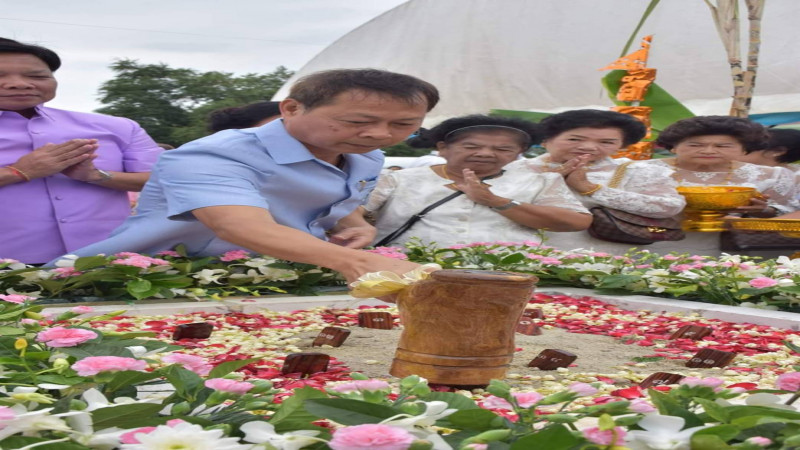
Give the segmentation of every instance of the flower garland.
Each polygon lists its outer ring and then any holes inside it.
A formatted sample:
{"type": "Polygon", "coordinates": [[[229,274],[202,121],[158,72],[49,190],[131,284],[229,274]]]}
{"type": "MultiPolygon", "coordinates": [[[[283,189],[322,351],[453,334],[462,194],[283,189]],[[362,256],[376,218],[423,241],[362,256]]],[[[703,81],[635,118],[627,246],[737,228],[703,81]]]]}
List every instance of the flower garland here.
{"type": "MultiPolygon", "coordinates": [[[[800,303],[800,259],[791,260],[787,257],[765,260],[736,255],[726,255],[716,258],[693,255],[660,255],[643,250],[632,250],[624,255],[614,255],[580,249],[563,251],[533,242],[483,242],[444,248],[411,242],[404,248],[378,248],[370,251],[389,257],[406,259],[423,264],[434,263],[442,267],[523,272],[537,275],[540,287],[564,285],[596,289],[600,292],[644,294],[730,305],[798,311],[800,303]]],[[[189,258],[175,251],[162,252],[153,257],[125,252],[114,255],[63,259],[55,270],[30,267],[12,260],[0,260],[0,291],[7,295],[22,294],[42,299],[95,300],[166,298],[220,299],[231,296],[255,296],[278,292],[289,292],[300,295],[313,294],[318,288],[329,287],[345,290],[344,281],[336,272],[310,265],[287,262],[238,250],[217,257],[189,258]]]]}

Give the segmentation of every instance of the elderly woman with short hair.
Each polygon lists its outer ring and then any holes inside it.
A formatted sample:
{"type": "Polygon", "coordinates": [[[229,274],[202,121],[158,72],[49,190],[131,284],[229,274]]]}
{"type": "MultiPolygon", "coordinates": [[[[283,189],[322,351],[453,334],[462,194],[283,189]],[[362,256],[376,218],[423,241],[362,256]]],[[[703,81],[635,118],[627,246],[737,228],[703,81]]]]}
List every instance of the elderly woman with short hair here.
{"type": "Polygon", "coordinates": [[[426,243],[434,242],[440,246],[492,241],[519,242],[539,242],[540,230],[573,231],[586,229],[591,222],[591,215],[570,192],[562,178],[556,174],[533,174],[526,170],[502,169],[540,139],[538,127],[533,123],[517,119],[474,115],[450,119],[425,132],[409,144],[425,148],[435,147],[447,163],[392,172],[381,177],[366,206],[376,219],[378,244],[403,244],[414,236],[426,243]],[[450,198],[428,212],[416,223],[404,232],[396,233],[414,214],[445,198],[450,198]]]}

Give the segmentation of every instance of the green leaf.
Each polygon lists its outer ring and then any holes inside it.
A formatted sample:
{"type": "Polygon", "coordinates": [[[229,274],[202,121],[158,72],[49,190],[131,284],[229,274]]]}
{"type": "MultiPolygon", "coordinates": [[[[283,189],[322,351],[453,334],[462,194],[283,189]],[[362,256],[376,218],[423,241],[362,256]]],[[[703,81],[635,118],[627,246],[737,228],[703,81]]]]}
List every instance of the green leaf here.
{"type": "Polygon", "coordinates": [[[121,371],[115,373],[112,379],[105,384],[105,392],[113,392],[123,388],[161,377],[160,373],[156,372],[121,371]]]}
{"type": "Polygon", "coordinates": [[[108,262],[107,258],[103,256],[92,256],[88,257],[81,257],[75,260],[74,266],[75,270],[79,271],[84,272],[97,267],[105,266],[108,262]]]}
{"type": "MultiPolygon", "coordinates": [[[[9,449],[18,449],[35,444],[48,441],[53,439],[46,438],[19,436],[11,436],[0,441],[0,448],[9,449]]],[[[90,448],[76,443],[75,442],[65,441],[42,445],[36,445],[34,448],[38,450],[85,450],[90,448]]]]}
{"type": "Polygon", "coordinates": [[[651,400],[662,415],[670,415],[684,418],[686,428],[701,426],[705,424],[698,416],[685,408],[667,393],[663,393],[653,389],[649,389],[648,392],[651,400]]]}
{"type": "Polygon", "coordinates": [[[501,259],[500,264],[515,264],[523,261],[528,258],[527,257],[521,253],[513,253],[501,259]]]}
{"type": "Polygon", "coordinates": [[[529,450],[536,449],[559,450],[566,450],[570,449],[578,443],[578,439],[562,424],[550,425],[539,431],[521,438],[511,445],[511,450],[529,450]]]}
{"type": "Polygon", "coordinates": [[[256,362],[260,360],[259,358],[252,358],[248,359],[229,361],[220,364],[215,367],[209,372],[208,378],[220,378],[245,366],[251,363],[256,362]]]}
{"type": "Polygon", "coordinates": [[[707,435],[713,435],[718,437],[725,442],[727,442],[735,438],[739,435],[740,431],[739,427],[732,425],[718,425],[696,431],[692,436],[707,435]]]}
{"type": "Polygon", "coordinates": [[[473,400],[463,395],[450,392],[436,392],[434,391],[424,397],[424,400],[428,402],[433,401],[442,401],[448,404],[448,408],[454,408],[460,410],[478,409],[479,407],[473,400]]]}
{"type": "Polygon", "coordinates": [[[473,409],[458,411],[448,416],[445,420],[454,426],[452,428],[481,431],[489,430],[494,428],[494,422],[498,415],[490,411],[479,408],[477,409],[473,409]]]}
{"type": "Polygon", "coordinates": [[[22,335],[26,333],[26,329],[9,326],[0,326],[0,335],[9,336],[15,336],[22,335]]]}
{"type": "Polygon", "coordinates": [[[706,414],[717,421],[717,422],[726,423],[730,422],[730,417],[725,407],[722,406],[713,401],[706,399],[696,397],[693,400],[702,406],[706,414]]]}
{"type": "Polygon", "coordinates": [[[277,432],[283,432],[313,428],[311,422],[320,418],[306,410],[306,401],[312,401],[312,399],[327,399],[326,395],[322,392],[316,389],[309,387],[303,387],[305,388],[295,389],[292,396],[285,399],[270,420],[270,422],[275,428],[277,432]]]}
{"type": "Polygon", "coordinates": [[[354,425],[370,423],[372,424],[377,423],[401,413],[399,411],[387,406],[369,403],[357,400],[349,399],[323,398],[307,400],[304,404],[306,410],[310,413],[319,418],[325,418],[344,425],[354,425]]]}
{"type": "Polygon", "coordinates": [[[188,401],[192,401],[196,398],[199,391],[204,388],[204,380],[197,374],[178,365],[171,365],[160,371],[164,376],[176,389],[177,396],[188,401]]]}
{"type": "Polygon", "coordinates": [[[98,409],[91,412],[94,427],[98,430],[111,427],[128,428],[157,425],[164,422],[164,417],[159,417],[158,412],[163,409],[163,405],[159,404],[134,403],[98,409]]]}
{"type": "Polygon", "coordinates": [[[726,442],[716,435],[708,435],[695,433],[691,439],[691,450],[724,450],[734,448],[724,443],[726,442]]]}

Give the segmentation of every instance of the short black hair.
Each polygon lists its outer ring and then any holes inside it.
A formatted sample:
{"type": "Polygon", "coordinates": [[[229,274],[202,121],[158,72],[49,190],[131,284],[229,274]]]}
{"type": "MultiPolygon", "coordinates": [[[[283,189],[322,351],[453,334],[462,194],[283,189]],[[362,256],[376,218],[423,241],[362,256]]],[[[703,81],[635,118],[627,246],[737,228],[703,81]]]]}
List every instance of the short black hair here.
{"type": "Polygon", "coordinates": [[[544,135],[544,140],[551,139],[567,131],[578,128],[616,128],[620,130],[623,136],[622,147],[626,147],[640,141],[647,133],[646,126],[638,119],[630,115],[608,110],[581,109],[562,112],[546,117],[539,122],[544,135]]]}
{"type": "Polygon", "coordinates": [[[280,116],[280,102],[274,101],[262,101],[238,107],[231,107],[219,109],[211,112],[208,117],[208,130],[215,132],[230,129],[236,129],[249,128],[254,126],[263,120],[275,116],[280,116]]]}
{"type": "Polygon", "coordinates": [[[437,88],[430,83],[409,75],[374,69],[336,69],[313,73],[301,78],[292,86],[287,97],[296,100],[309,109],[331,103],[336,96],[344,92],[352,90],[380,93],[406,101],[411,105],[425,101],[428,112],[439,102],[439,94],[437,88]]]}
{"type": "Polygon", "coordinates": [[[729,116],[698,116],[680,120],[666,127],[660,134],[656,142],[660,146],[670,150],[686,139],[692,137],[712,135],[725,135],[733,137],[741,144],[746,152],[765,149],[769,140],[769,136],[765,127],[748,119],[729,116]]]}
{"type": "Polygon", "coordinates": [[[769,141],[765,150],[783,150],[784,152],[776,158],[779,163],[788,164],[800,160],[800,130],[790,129],[771,128],[767,130],[769,135],[769,141]]]}
{"type": "Polygon", "coordinates": [[[30,44],[26,44],[10,39],[4,38],[0,38],[0,53],[17,53],[33,55],[43,61],[53,73],[61,66],[61,61],[58,55],[53,51],[44,47],[30,44]]]}
{"type": "Polygon", "coordinates": [[[473,132],[483,133],[501,131],[505,128],[513,128],[521,133],[514,133],[520,137],[519,142],[521,147],[525,150],[532,145],[541,142],[541,131],[537,124],[523,119],[475,114],[448,119],[430,129],[421,129],[419,135],[408,140],[407,144],[416,148],[435,148],[438,142],[450,143],[473,132]]]}

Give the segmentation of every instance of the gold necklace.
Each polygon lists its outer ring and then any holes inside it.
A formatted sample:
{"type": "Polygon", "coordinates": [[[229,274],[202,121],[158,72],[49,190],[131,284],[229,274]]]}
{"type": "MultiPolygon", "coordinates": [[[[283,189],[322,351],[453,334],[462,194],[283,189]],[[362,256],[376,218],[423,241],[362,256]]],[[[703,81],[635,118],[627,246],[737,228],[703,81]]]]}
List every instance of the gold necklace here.
{"type": "Polygon", "coordinates": [[[439,167],[441,167],[441,176],[449,181],[453,181],[452,178],[449,177],[447,173],[447,164],[445,164],[439,167]]]}
{"type": "MultiPolygon", "coordinates": [[[[677,165],[676,159],[666,160],[667,164],[672,166],[673,170],[672,178],[680,185],[686,179],[678,173],[678,170],[684,170],[695,173],[717,173],[715,172],[702,172],[694,171],[686,169],[680,169],[677,165]]],[[[726,175],[721,184],[724,185],[728,185],[732,179],[734,171],[734,162],[731,160],[729,160],[729,166],[726,175]]],[[[698,178],[703,178],[698,176],[698,178]]]]}

